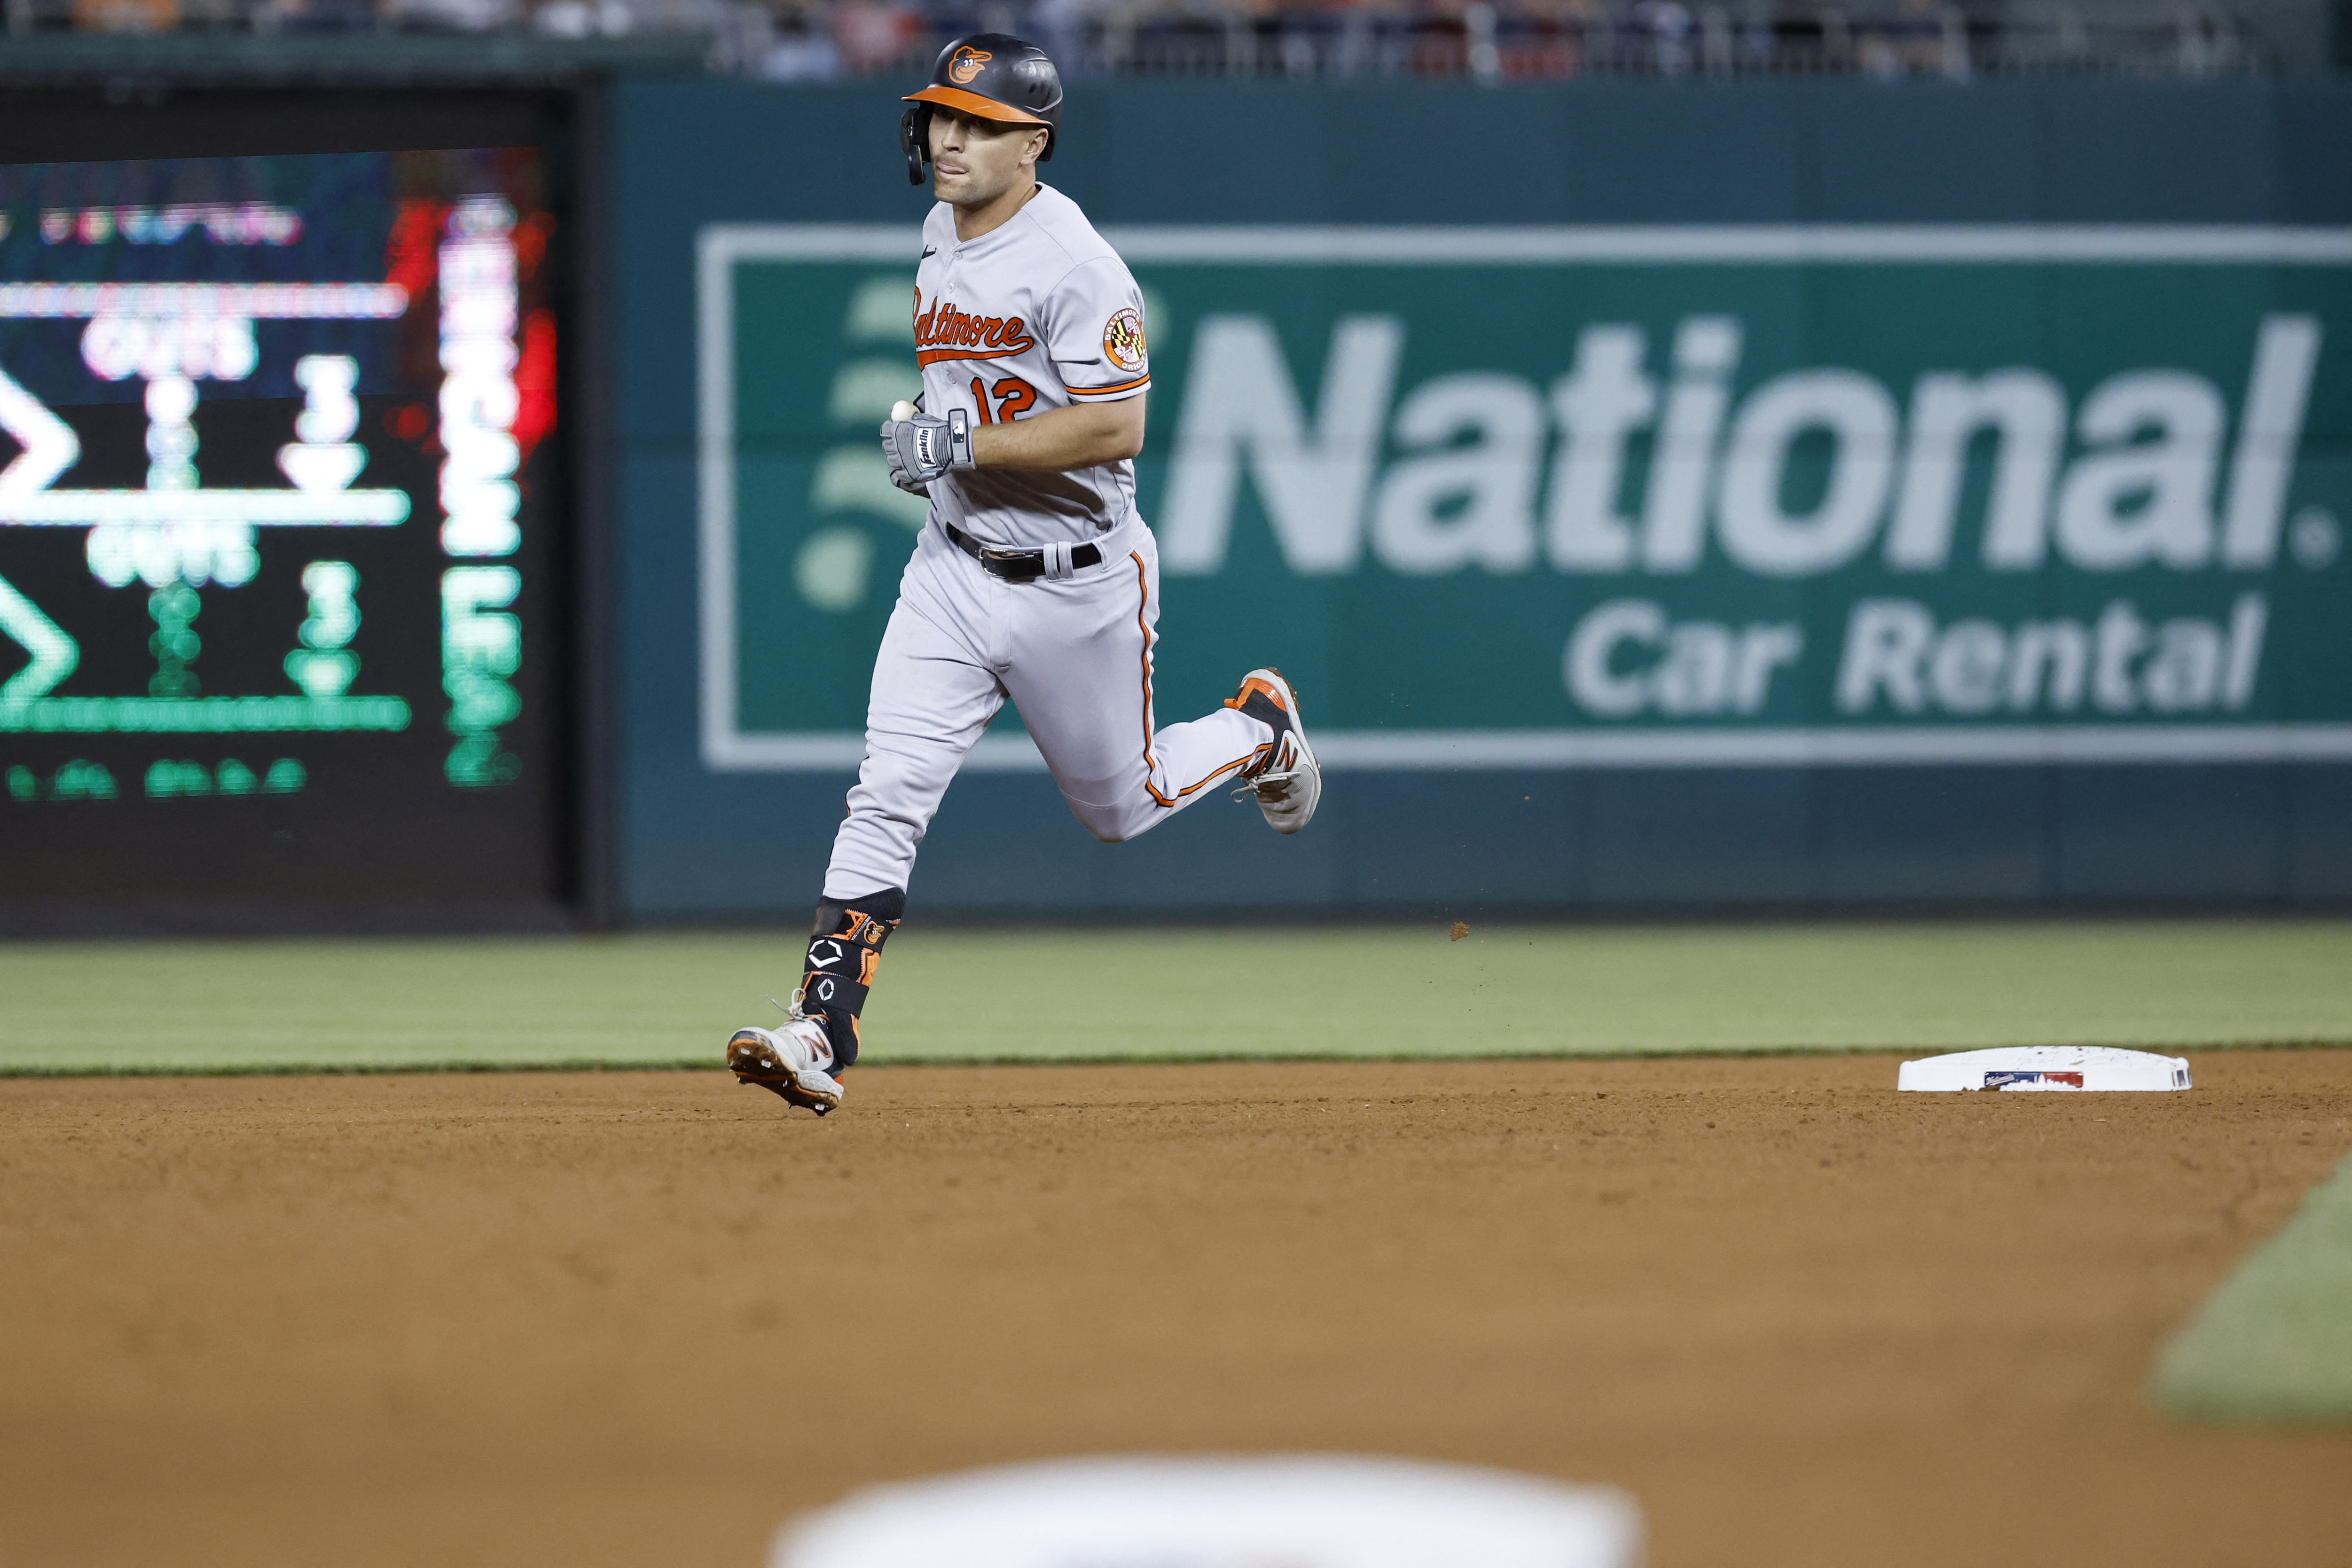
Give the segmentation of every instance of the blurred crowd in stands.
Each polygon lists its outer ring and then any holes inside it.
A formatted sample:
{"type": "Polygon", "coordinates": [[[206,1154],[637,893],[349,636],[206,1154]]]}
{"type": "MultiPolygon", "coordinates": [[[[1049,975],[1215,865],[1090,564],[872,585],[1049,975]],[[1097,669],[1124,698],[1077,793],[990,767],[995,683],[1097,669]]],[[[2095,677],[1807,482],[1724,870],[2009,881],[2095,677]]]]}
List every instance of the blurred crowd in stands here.
{"type": "Polygon", "coordinates": [[[921,72],[944,40],[971,30],[1014,31],[1043,43],[1069,77],[1114,74],[1191,77],[1463,78],[1494,83],[1597,76],[1850,75],[1950,79],[2059,72],[2195,78],[2262,74],[2271,67],[2257,36],[2213,0],[0,0],[9,32],[72,28],[98,31],[526,31],[565,39],[698,32],[709,37],[713,68],[770,79],[818,80],[921,72]]]}

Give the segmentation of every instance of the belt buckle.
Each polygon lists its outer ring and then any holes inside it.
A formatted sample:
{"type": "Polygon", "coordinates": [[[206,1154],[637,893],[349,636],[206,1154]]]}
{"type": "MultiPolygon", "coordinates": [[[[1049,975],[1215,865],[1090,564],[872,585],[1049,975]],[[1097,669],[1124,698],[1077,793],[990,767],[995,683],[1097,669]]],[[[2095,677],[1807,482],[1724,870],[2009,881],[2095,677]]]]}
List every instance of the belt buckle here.
{"type": "Polygon", "coordinates": [[[1034,581],[1044,574],[1044,558],[1039,552],[1001,551],[984,547],[982,552],[982,565],[1003,580],[1013,583],[1024,583],[1034,581]]]}

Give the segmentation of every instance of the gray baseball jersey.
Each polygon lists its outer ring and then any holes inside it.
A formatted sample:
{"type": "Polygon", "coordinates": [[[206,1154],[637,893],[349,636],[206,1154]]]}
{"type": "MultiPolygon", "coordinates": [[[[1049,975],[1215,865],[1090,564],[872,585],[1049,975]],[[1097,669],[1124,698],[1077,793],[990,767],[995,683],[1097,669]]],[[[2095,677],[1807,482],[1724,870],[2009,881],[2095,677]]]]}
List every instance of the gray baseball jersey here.
{"type": "MultiPolygon", "coordinates": [[[[1048,186],[1004,224],[969,243],[957,240],[952,205],[938,203],[925,222],[914,321],[925,413],[940,418],[960,406],[974,426],[1076,404],[1115,401],[1141,395],[1150,384],[1140,294],[1130,272],[1072,200],[1048,186]]],[[[929,482],[933,515],[986,543],[1016,550],[1093,539],[1135,516],[1133,465],[1126,460],[1066,472],[992,468],[956,470],[929,482]]]]}

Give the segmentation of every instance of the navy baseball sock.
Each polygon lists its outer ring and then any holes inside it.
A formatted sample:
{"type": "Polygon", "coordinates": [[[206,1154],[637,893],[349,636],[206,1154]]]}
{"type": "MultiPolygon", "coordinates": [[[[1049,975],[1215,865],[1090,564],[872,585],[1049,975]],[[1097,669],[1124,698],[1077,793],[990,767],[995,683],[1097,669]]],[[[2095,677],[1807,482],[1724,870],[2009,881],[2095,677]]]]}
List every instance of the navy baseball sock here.
{"type": "Polygon", "coordinates": [[[802,1011],[822,1020],[834,1054],[834,1073],[845,1070],[856,1060],[859,1046],[857,1019],[877,973],[882,947],[902,919],[906,901],[905,890],[894,888],[844,900],[824,900],[819,903],[803,982],[802,1011]]]}

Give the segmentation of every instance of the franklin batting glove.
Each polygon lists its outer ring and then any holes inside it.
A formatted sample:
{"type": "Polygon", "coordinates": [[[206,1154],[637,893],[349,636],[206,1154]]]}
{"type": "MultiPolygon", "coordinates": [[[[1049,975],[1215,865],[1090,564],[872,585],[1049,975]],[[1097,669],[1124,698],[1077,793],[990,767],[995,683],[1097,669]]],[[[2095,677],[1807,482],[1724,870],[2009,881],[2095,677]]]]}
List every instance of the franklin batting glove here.
{"type": "Polygon", "coordinates": [[[915,496],[929,498],[929,488],[927,482],[915,478],[900,466],[900,460],[895,441],[888,436],[891,426],[886,424],[884,427],[884,447],[890,481],[898,488],[915,496]]]}
{"type": "Polygon", "coordinates": [[[952,468],[967,468],[973,466],[967,412],[952,408],[945,419],[919,414],[906,419],[885,420],[879,433],[893,483],[912,493],[927,494],[928,482],[952,468]]]}

